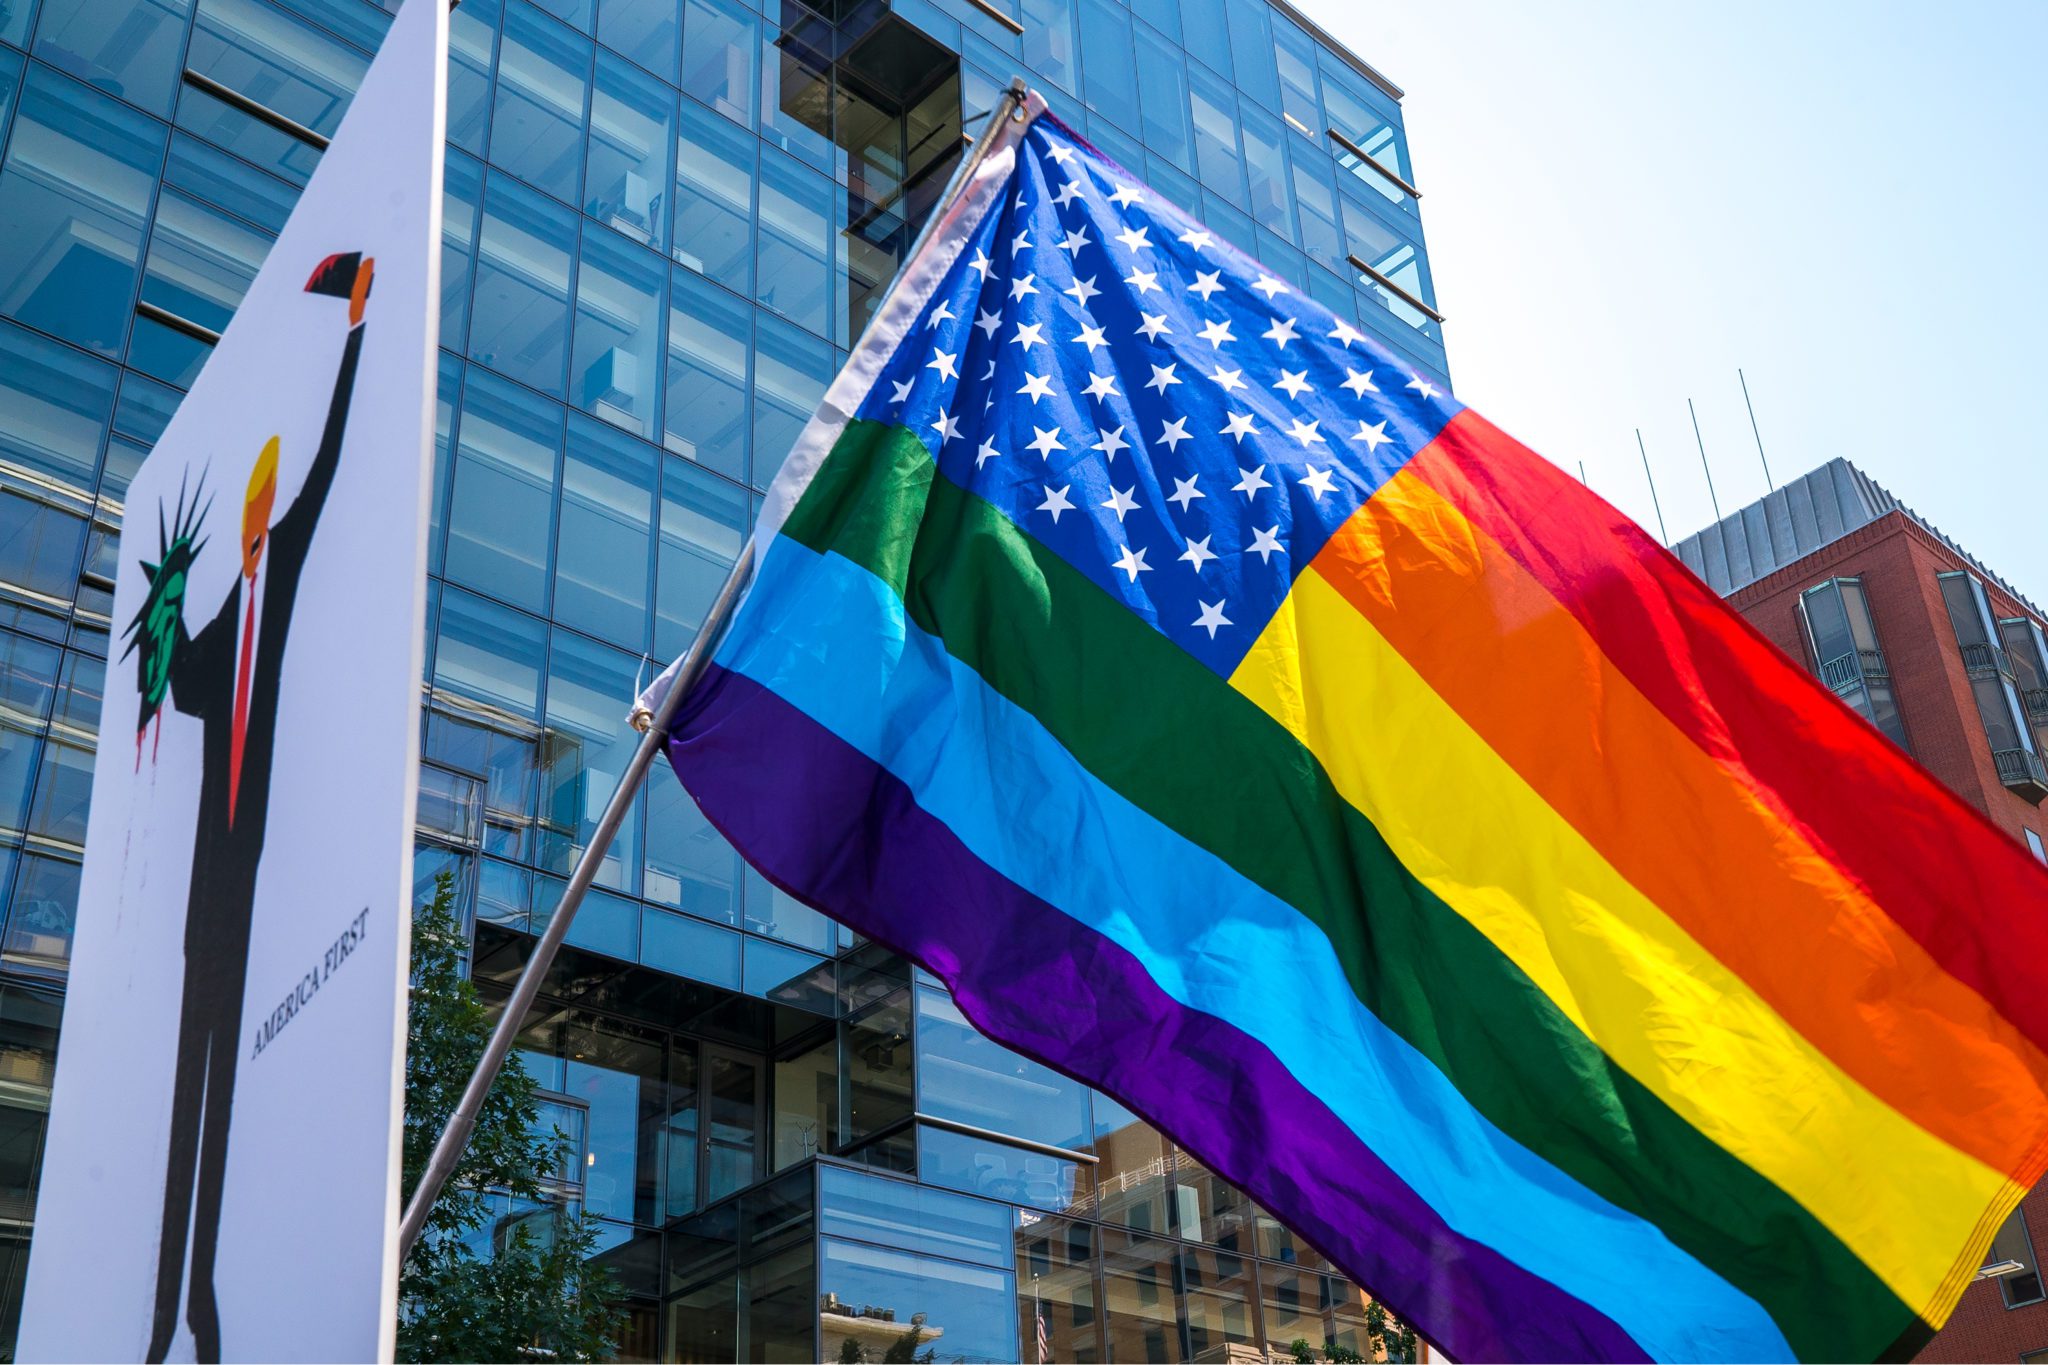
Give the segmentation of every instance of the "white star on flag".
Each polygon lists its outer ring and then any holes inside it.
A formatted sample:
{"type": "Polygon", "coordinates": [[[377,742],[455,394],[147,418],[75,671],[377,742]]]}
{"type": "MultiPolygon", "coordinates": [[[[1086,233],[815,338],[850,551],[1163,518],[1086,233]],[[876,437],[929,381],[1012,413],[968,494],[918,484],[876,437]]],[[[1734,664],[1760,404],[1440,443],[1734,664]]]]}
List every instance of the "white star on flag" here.
{"type": "Polygon", "coordinates": [[[1177,451],[1177,445],[1192,438],[1186,429],[1187,416],[1182,416],[1164,425],[1160,436],[1155,440],[1154,444],[1164,445],[1171,451],[1177,451]]]}
{"type": "Polygon", "coordinates": [[[1239,445],[1245,435],[1257,435],[1252,414],[1248,413],[1242,414],[1233,412],[1228,414],[1226,426],[1220,430],[1218,434],[1232,436],[1239,445]]]}
{"type": "Polygon", "coordinates": [[[1099,505],[1114,512],[1120,524],[1128,512],[1139,507],[1133,496],[1135,489],[1120,490],[1112,486],[1112,496],[1099,505]]]}
{"type": "Polygon", "coordinates": [[[1119,451],[1129,449],[1129,443],[1123,439],[1124,426],[1120,425],[1113,430],[1107,431],[1098,429],[1098,441],[1092,444],[1091,448],[1104,453],[1108,462],[1112,462],[1119,451]]]}
{"type": "Polygon", "coordinates": [[[1081,191],[1079,184],[1071,180],[1063,182],[1061,189],[1053,196],[1053,202],[1060,207],[1068,207],[1080,195],[1081,191]]]}
{"type": "Polygon", "coordinates": [[[1038,428],[1034,425],[1035,440],[1027,444],[1027,448],[1032,449],[1048,460],[1051,452],[1065,450],[1063,443],[1059,441],[1057,427],[1051,430],[1038,428]]]}
{"type": "Polygon", "coordinates": [[[1411,378],[1411,381],[1404,387],[1417,390],[1422,398],[1427,400],[1437,396],[1439,392],[1434,385],[1418,375],[1411,378]]]}
{"type": "Polygon", "coordinates": [[[1092,325],[1084,325],[1079,335],[1075,338],[1076,342],[1085,346],[1090,356],[1096,348],[1110,345],[1106,339],[1103,328],[1092,325]]]}
{"type": "Polygon", "coordinates": [[[1023,324],[1019,323],[1011,340],[1012,344],[1021,344],[1027,354],[1033,344],[1045,344],[1042,334],[1045,323],[1037,323],[1023,324]]]}
{"type": "Polygon", "coordinates": [[[1022,253],[1031,246],[1028,226],[1017,234],[1013,240],[1012,253],[1013,257],[1022,253]]]}
{"type": "Polygon", "coordinates": [[[1252,469],[1241,469],[1241,478],[1231,491],[1244,492],[1248,500],[1252,499],[1259,490],[1273,486],[1263,477],[1266,466],[1262,464],[1252,469]]]}
{"type": "Polygon", "coordinates": [[[930,424],[932,430],[940,434],[942,447],[951,440],[959,437],[958,420],[942,410],[937,419],[930,424]]]}
{"type": "Polygon", "coordinates": [[[1263,339],[1275,341],[1279,349],[1284,350],[1288,343],[1296,338],[1295,319],[1287,318],[1276,322],[1262,335],[1263,339]]]}
{"type": "Polygon", "coordinates": [[[958,378],[959,372],[956,366],[957,353],[946,353],[935,348],[933,353],[934,357],[925,367],[939,370],[941,380],[949,378],[958,378]]]}
{"type": "Polygon", "coordinates": [[[1096,276],[1091,275],[1084,281],[1077,276],[1073,284],[1060,292],[1073,296],[1079,306],[1085,309],[1089,300],[1102,292],[1095,285],[1096,276]]]}
{"type": "Polygon", "coordinates": [[[1337,319],[1335,328],[1327,334],[1329,338],[1340,342],[1347,350],[1354,341],[1364,341],[1365,337],[1345,320],[1337,319]]]}
{"type": "Polygon", "coordinates": [[[1051,377],[1026,374],[1024,385],[1016,391],[1020,395],[1029,395],[1035,404],[1040,400],[1051,396],[1051,377]]]}
{"type": "Polygon", "coordinates": [[[1155,389],[1163,395],[1166,387],[1182,383],[1175,375],[1176,364],[1170,363],[1163,367],[1155,365],[1151,366],[1152,377],[1144,387],[1151,389],[1155,389]]]}
{"type": "Polygon", "coordinates": [[[1277,525],[1265,530],[1254,529],[1254,541],[1248,548],[1247,553],[1257,553],[1261,555],[1262,563],[1269,563],[1272,553],[1285,553],[1277,538],[1279,529],[1277,525]]]}
{"type": "Polygon", "coordinates": [[[1140,572],[1150,571],[1151,567],[1145,561],[1146,550],[1139,550],[1134,553],[1129,546],[1125,545],[1119,558],[1114,562],[1113,567],[1125,571],[1129,576],[1130,581],[1134,584],[1140,572]]]}
{"type": "Polygon", "coordinates": [[[1174,492],[1168,497],[1167,502],[1178,504],[1184,513],[1193,500],[1207,497],[1196,486],[1198,475],[1183,479],[1176,477],[1174,492]]]}
{"type": "Polygon", "coordinates": [[[1047,150],[1052,159],[1058,164],[1065,165],[1071,162],[1075,154],[1072,149],[1058,143],[1050,143],[1047,150]]]}
{"type": "Polygon", "coordinates": [[[1318,433],[1319,419],[1306,422],[1295,418],[1288,434],[1305,447],[1312,444],[1325,443],[1325,439],[1318,433]]]}
{"type": "Polygon", "coordinates": [[[1312,391],[1313,387],[1306,380],[1306,370],[1298,371],[1287,371],[1283,369],[1279,380],[1275,381],[1272,387],[1286,391],[1291,398],[1298,399],[1303,391],[1312,391]]]}
{"type": "Polygon", "coordinates": [[[951,320],[955,317],[948,301],[942,299],[928,320],[928,327],[935,330],[942,322],[951,320]]]}
{"type": "Polygon", "coordinates": [[[1119,185],[1116,191],[1111,195],[1111,199],[1121,208],[1127,208],[1143,197],[1143,191],[1135,187],[1124,185],[1119,185]]]}
{"type": "Polygon", "coordinates": [[[991,273],[992,263],[985,253],[977,247],[974,258],[970,262],[970,268],[976,271],[985,283],[991,273]]]}
{"type": "Polygon", "coordinates": [[[1288,291],[1287,286],[1281,282],[1269,276],[1263,276],[1251,286],[1263,293],[1269,300],[1277,295],[1288,291]]]}
{"type": "Polygon", "coordinates": [[[1039,292],[1035,284],[1035,273],[1016,278],[1011,281],[1010,301],[1017,301],[1028,295],[1035,294],[1039,292]]]}
{"type": "Polygon", "coordinates": [[[1355,442],[1360,441],[1366,442],[1368,453],[1375,452],[1378,446],[1391,440],[1386,431],[1387,421],[1383,420],[1375,424],[1367,424],[1361,419],[1359,423],[1359,430],[1348,439],[1355,442]]]}
{"type": "Polygon", "coordinates": [[[1215,319],[1207,322],[1197,333],[1199,337],[1210,342],[1212,347],[1219,348],[1224,342],[1236,340],[1226,319],[1215,319]]]}
{"type": "Polygon", "coordinates": [[[1187,286],[1187,292],[1200,294],[1205,304],[1209,301],[1211,295],[1225,288],[1220,282],[1220,270],[1203,272],[1198,271],[1195,282],[1187,286]]]}
{"type": "Polygon", "coordinates": [[[1206,628],[1212,641],[1218,628],[1233,624],[1223,613],[1224,602],[1204,603],[1198,601],[1201,612],[1192,625],[1196,627],[1206,628]]]}
{"type": "Polygon", "coordinates": [[[989,310],[979,310],[974,326],[978,329],[982,330],[989,339],[993,338],[1001,323],[1001,317],[997,311],[989,310]]]}
{"type": "Polygon", "coordinates": [[[1361,399],[1367,391],[1378,392],[1378,388],[1372,381],[1373,370],[1358,371],[1347,368],[1347,379],[1340,386],[1352,392],[1361,399]]]}
{"type": "Polygon", "coordinates": [[[1151,292],[1163,292],[1157,282],[1157,273],[1134,268],[1131,274],[1125,277],[1125,282],[1141,295],[1151,292]]]}
{"type": "Polygon", "coordinates": [[[1062,239],[1057,245],[1071,257],[1076,256],[1079,250],[1092,242],[1084,224],[1080,229],[1067,231],[1062,239]]]}
{"type": "Polygon", "coordinates": [[[1099,374],[1091,372],[1089,382],[1084,388],[1084,395],[1100,400],[1121,395],[1116,386],[1114,376],[1099,374]]]}
{"type": "Polygon", "coordinates": [[[1189,562],[1198,574],[1205,562],[1218,558],[1217,554],[1209,548],[1212,536],[1204,536],[1198,539],[1190,538],[1184,551],[1177,559],[1181,562],[1189,562]]]}
{"type": "Polygon", "coordinates": [[[1178,236],[1179,241],[1190,246],[1199,251],[1211,245],[1214,239],[1210,233],[1201,229],[1192,229],[1178,236]]]}
{"type": "Polygon", "coordinates": [[[1171,332],[1164,314],[1145,313],[1141,311],[1142,323],[1134,332],[1144,335],[1148,341],[1156,342],[1159,336],[1171,332]]]}
{"type": "Polygon", "coordinates": [[[908,399],[913,386],[910,381],[891,381],[892,387],[891,403],[900,405],[908,399]]]}
{"type": "Polygon", "coordinates": [[[1315,501],[1319,503],[1324,494],[1335,492],[1335,488],[1330,471],[1308,464],[1306,476],[1297,481],[1310,490],[1315,501]]]}
{"type": "Polygon", "coordinates": [[[1138,249],[1150,247],[1148,230],[1145,226],[1128,227],[1122,232],[1115,235],[1117,240],[1123,243],[1128,251],[1135,253],[1138,249]]]}
{"type": "Polygon", "coordinates": [[[991,440],[984,440],[977,452],[976,461],[977,472],[990,459],[998,457],[1000,453],[991,440]]]}
{"type": "Polygon", "coordinates": [[[1035,510],[1048,512],[1056,526],[1061,512],[1074,509],[1074,505],[1069,501],[1067,495],[1073,485],[1069,484],[1056,490],[1048,486],[1043,486],[1046,498],[1035,510]]]}

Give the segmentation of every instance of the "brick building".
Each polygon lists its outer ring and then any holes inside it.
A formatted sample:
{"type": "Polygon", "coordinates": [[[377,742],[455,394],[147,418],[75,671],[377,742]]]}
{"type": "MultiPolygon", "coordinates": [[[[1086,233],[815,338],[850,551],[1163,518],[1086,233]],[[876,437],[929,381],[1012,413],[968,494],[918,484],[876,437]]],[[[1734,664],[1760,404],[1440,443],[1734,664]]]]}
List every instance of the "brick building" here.
{"type": "MultiPolygon", "coordinates": [[[[2048,862],[2048,767],[2048,616],[1949,538],[1843,459],[1836,459],[1673,547],[1677,554],[1764,635],[1819,676],[1836,694],[2042,860],[2048,862]]],[[[2000,1231],[1981,1277],[1967,1288],[1951,1322],[1917,1358],[1929,1362],[2048,1361],[2048,1295],[2034,1247],[2048,1237],[2048,1183],[2034,1190],[2000,1231]]]]}

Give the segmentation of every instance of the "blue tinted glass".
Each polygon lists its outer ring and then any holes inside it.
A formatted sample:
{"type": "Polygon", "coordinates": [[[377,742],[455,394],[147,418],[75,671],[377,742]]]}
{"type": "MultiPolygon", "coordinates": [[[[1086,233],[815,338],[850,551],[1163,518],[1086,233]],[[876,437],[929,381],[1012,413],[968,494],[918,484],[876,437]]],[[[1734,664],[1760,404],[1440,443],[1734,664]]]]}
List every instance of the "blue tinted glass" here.
{"type": "Polygon", "coordinates": [[[41,67],[32,67],[14,122],[0,189],[0,295],[10,316],[80,346],[109,356],[118,354],[127,331],[140,263],[143,229],[167,136],[163,125],[41,67]]]}
{"type": "Polygon", "coordinates": [[[1238,139],[1235,94],[1226,82],[1199,66],[1190,66],[1189,75],[1196,172],[1203,184],[1240,206],[1246,201],[1244,170],[1238,139]]]}
{"type": "Polygon", "coordinates": [[[1202,209],[1206,226],[1230,243],[1248,252],[1253,248],[1255,236],[1255,227],[1250,217],[1212,191],[1205,191],[1202,196],[1202,209]]]}
{"type": "Polygon", "coordinates": [[[736,486],[683,459],[672,456],[664,460],[657,576],[655,656],[665,659],[677,657],[692,643],[707,611],[738,554],[749,518],[745,496],[736,486]]]}
{"type": "Polygon", "coordinates": [[[829,1165],[820,1168],[819,1231],[823,1233],[1005,1269],[1013,1265],[1013,1210],[1001,1205],[829,1165]]]}
{"type": "Polygon", "coordinates": [[[593,51],[591,43],[521,0],[509,0],[501,38],[488,160],[558,199],[575,203],[580,189],[589,80],[593,51]]]}
{"type": "Polygon", "coordinates": [[[1080,1149],[1089,1139],[1088,1093],[1083,1086],[990,1041],[968,1023],[953,1000],[943,992],[922,988],[918,993],[919,1111],[1000,1133],[1067,1148],[1080,1149]]]}
{"type": "Polygon", "coordinates": [[[76,914],[81,865],[70,860],[30,854],[21,857],[7,918],[5,939],[0,944],[0,957],[9,966],[60,974],[67,969],[76,914]]]}
{"type": "Polygon", "coordinates": [[[657,435],[658,408],[656,386],[660,372],[663,289],[667,269],[660,257],[591,223],[584,230],[571,369],[570,399],[577,405],[618,426],[650,439],[657,435]]]}
{"type": "Polygon", "coordinates": [[[466,0],[450,13],[447,107],[447,137],[451,143],[477,155],[485,154],[491,102],[491,81],[501,19],[500,0],[466,0]]]}
{"type": "Polygon", "coordinates": [[[593,0],[533,0],[540,8],[587,34],[591,31],[593,12],[593,0]]]}
{"type": "MultiPolygon", "coordinates": [[[[587,893],[565,937],[565,943],[629,961],[638,959],[640,907],[634,902],[614,893],[593,889],[587,893]]],[[[536,930],[545,926],[543,921],[535,921],[536,930]]]]}
{"type": "Polygon", "coordinates": [[[706,281],[679,268],[672,271],[664,439],[667,448],[737,480],[743,477],[747,445],[748,365],[754,310],[706,281]]]}
{"type": "Polygon", "coordinates": [[[752,127],[754,119],[754,76],[759,44],[758,17],[734,0],[688,0],[683,9],[682,90],[742,126],[752,127]]]}
{"type": "Polygon", "coordinates": [[[565,456],[555,566],[553,615],[586,631],[639,650],[645,647],[648,630],[647,604],[657,450],[598,422],[576,415],[571,418],[565,456]]]}
{"type": "Polygon", "coordinates": [[[745,877],[745,927],[788,943],[828,953],[835,947],[836,927],[827,917],[772,885],[750,866],[745,877]]]}
{"type": "Polygon", "coordinates": [[[845,159],[832,140],[833,108],[832,83],[800,42],[789,42],[771,31],[763,37],[760,57],[762,86],[760,136],[830,175],[838,173],[845,159]]]}
{"type": "Polygon", "coordinates": [[[1141,97],[1142,131],[1145,142],[1185,172],[1194,168],[1186,78],[1181,50],[1141,24],[1137,29],[1137,79],[1141,97]]]}
{"type": "Polygon", "coordinates": [[[153,445],[167,425],[181,398],[180,394],[164,386],[131,374],[122,378],[113,420],[114,430],[133,439],[146,447],[153,445]]]}
{"type": "MultiPolygon", "coordinates": [[[[18,47],[26,47],[36,13],[36,0],[8,0],[8,4],[0,5],[0,41],[18,47]]],[[[4,872],[0,872],[0,893],[4,893],[5,887],[4,872]]]]}
{"type": "Polygon", "coordinates": [[[1024,31],[1021,39],[1023,61],[1037,74],[1071,94],[1080,94],[1080,72],[1077,50],[1075,0],[1022,0],[1024,31]]]}
{"type": "Polygon", "coordinates": [[[184,190],[275,235],[281,229],[298,197],[298,190],[290,184],[265,173],[181,131],[171,136],[163,183],[184,190]]]}
{"type": "Polygon", "coordinates": [[[18,91],[23,63],[20,53],[0,48],[0,146],[4,146],[4,139],[8,116],[18,91]]]}
{"type": "Polygon", "coordinates": [[[1328,124],[1365,155],[1363,159],[1333,139],[1331,149],[1339,166],[1352,174],[1359,184],[1408,215],[1417,213],[1416,200],[1384,171],[1405,181],[1412,181],[1404,137],[1397,121],[1399,108],[1356,75],[1326,57],[1322,70],[1322,86],[1328,124]]]}
{"type": "MultiPolygon", "coordinates": [[[[589,838],[638,742],[639,735],[621,723],[620,700],[631,697],[640,659],[557,628],[554,634],[547,693],[541,800],[541,842],[537,862],[551,870],[567,873],[589,838]]],[[[638,891],[641,862],[639,812],[631,811],[609,847],[596,878],[598,884],[630,893],[638,891]]]]}
{"type": "Polygon", "coordinates": [[[836,1010],[831,959],[749,936],[743,946],[742,987],[745,993],[810,1012],[831,1016],[836,1010]]]}
{"type": "Polygon", "coordinates": [[[1267,4],[1225,3],[1232,58],[1231,66],[1218,68],[1232,72],[1237,87],[1243,95],[1271,109],[1277,110],[1281,104],[1279,80],[1270,25],[1270,10],[1267,4]]]}
{"type": "Polygon", "coordinates": [[[1107,118],[1098,113],[1090,116],[1087,135],[1107,157],[1119,166],[1141,173],[1145,162],[1143,146],[1137,138],[1109,122],[1107,118]]]}
{"type": "Polygon", "coordinates": [[[1199,202],[1200,188],[1194,178],[1175,167],[1156,151],[1148,151],[1145,157],[1145,174],[1149,183],[1160,197],[1177,206],[1199,202]]]}
{"type": "Polygon", "coordinates": [[[537,401],[510,383],[480,370],[470,369],[466,383],[454,464],[445,565],[446,576],[536,612],[544,609],[557,454],[562,440],[563,411],[553,404],[537,401]]]}
{"type": "Polygon", "coordinates": [[[598,0],[597,35],[599,42],[671,82],[677,79],[679,6],[672,0],[598,0]]]}
{"type": "Polygon", "coordinates": [[[174,121],[178,128],[188,130],[295,186],[304,186],[318,162],[319,152],[307,141],[258,120],[189,84],[180,89],[174,121]]]}
{"type": "MultiPolygon", "coordinates": [[[[648,906],[642,912],[641,935],[641,962],[689,979],[738,990],[740,986],[740,935],[731,929],[721,928],[648,906]]],[[[660,784],[680,790],[680,783],[669,782],[660,784]]]]}
{"type": "Polygon", "coordinates": [[[48,477],[84,493],[91,491],[113,405],[118,370],[15,326],[0,324],[0,462],[48,477]]]}
{"type": "Polygon", "coordinates": [[[520,930],[527,930],[532,876],[527,870],[492,859],[483,859],[479,865],[475,914],[476,921],[493,923],[520,930]]]}
{"type": "Polygon", "coordinates": [[[32,54],[85,82],[160,115],[168,115],[178,82],[179,60],[191,11],[190,0],[42,0],[32,54]]]}
{"type": "Polygon", "coordinates": [[[589,158],[583,201],[585,213],[628,237],[659,250],[665,246],[673,114],[676,98],[673,91],[608,52],[598,52],[591,118],[589,158]]]}
{"type": "Polygon", "coordinates": [[[438,354],[437,372],[435,461],[433,470],[428,551],[430,573],[442,573],[450,467],[452,460],[452,436],[459,407],[464,368],[460,360],[444,351],[438,354]]]}
{"type": "MultiPolygon", "coordinates": [[[[141,295],[143,301],[213,331],[223,331],[258,270],[271,242],[266,234],[167,188],[160,194],[147,257],[141,295]]],[[[212,347],[146,318],[138,319],[130,350],[130,364],[169,383],[188,388],[212,347]]]]}
{"type": "Polygon", "coordinates": [[[279,4],[348,41],[366,52],[375,53],[388,29],[393,13],[359,0],[276,0],[279,4]]]}
{"type": "Polygon", "coordinates": [[[87,519],[11,489],[0,489],[0,585],[19,595],[42,600],[46,608],[60,613],[73,602],[79,587],[78,580],[87,527],[87,519]]]}
{"type": "Polygon", "coordinates": [[[1080,1163],[925,1124],[918,1129],[919,1178],[929,1183],[1055,1212],[1071,1211],[1086,1186],[1080,1163]]]}
{"type": "Polygon", "coordinates": [[[577,215],[495,172],[487,180],[470,323],[469,356],[558,399],[564,397],[570,306],[570,274],[576,238],[577,215]]]}
{"type": "Polygon", "coordinates": [[[678,134],[673,257],[677,261],[740,292],[752,292],[752,223],[757,139],[688,98],[683,100],[678,134]]]}
{"type": "Polygon", "coordinates": [[[459,351],[465,348],[469,319],[469,309],[477,227],[483,191],[484,170],[480,162],[454,149],[445,154],[440,332],[441,345],[459,351]]]}
{"type": "MultiPolygon", "coordinates": [[[[326,136],[332,137],[369,61],[364,52],[280,11],[261,0],[201,0],[186,62],[191,68],[326,136]]],[[[242,149],[203,128],[196,130],[234,152],[242,149]]],[[[250,155],[247,159],[266,165],[266,158],[250,155]]]]}
{"type": "MultiPolygon", "coordinates": [[[[738,855],[708,823],[680,781],[659,780],[649,782],[647,857],[645,892],[647,898],[678,908],[701,919],[734,924],[737,899],[738,855]]],[[[739,980],[737,939],[733,939],[733,985],[739,980]]],[[[669,930],[670,940],[675,942],[681,931],[669,930]]]]}
{"type": "Polygon", "coordinates": [[[820,402],[837,368],[836,354],[828,342],[765,314],[758,320],[754,370],[754,459],[750,482],[763,488],[769,483],[820,402]]]}
{"type": "Polygon", "coordinates": [[[1348,271],[1343,260],[1345,249],[1332,176],[1334,168],[1318,146],[1298,137],[1289,139],[1290,159],[1303,248],[1311,258],[1336,271],[1348,271]]]}
{"type": "Polygon", "coordinates": [[[1179,0],[1183,43],[1191,56],[1228,80],[1233,70],[1228,22],[1225,12],[1230,0],[1179,0]]]}
{"type": "Polygon", "coordinates": [[[1114,121],[1128,132],[1141,126],[1129,13],[1111,0],[1078,0],[1085,99],[1090,109],[1114,121]]]}
{"type": "Polygon", "coordinates": [[[1292,136],[1278,118],[1241,101],[1240,120],[1248,176],[1249,206],[1253,218],[1264,228],[1291,242],[1295,239],[1294,205],[1282,137],[1292,136]]]}
{"type": "MultiPolygon", "coordinates": [[[[0,634],[0,836],[18,838],[25,827],[30,792],[41,755],[40,738],[55,687],[62,652],[58,646],[9,632],[0,634]]],[[[8,868],[0,865],[0,879],[8,868]]],[[[1,570],[11,580],[13,572],[1,570]]]]}
{"type": "Polygon", "coordinates": [[[435,651],[434,682],[436,689],[470,699],[500,713],[529,720],[537,715],[545,630],[538,620],[448,586],[444,590],[435,651]]]}
{"type": "Polygon", "coordinates": [[[1317,96],[1316,68],[1318,48],[1298,26],[1281,16],[1274,16],[1272,22],[1275,41],[1275,53],[1282,98],[1282,114],[1301,131],[1320,137],[1326,125],[1317,96]]]}
{"type": "Polygon", "coordinates": [[[842,240],[837,230],[844,197],[834,182],[775,151],[762,150],[755,292],[757,300],[820,336],[835,337],[833,297],[842,240]]]}

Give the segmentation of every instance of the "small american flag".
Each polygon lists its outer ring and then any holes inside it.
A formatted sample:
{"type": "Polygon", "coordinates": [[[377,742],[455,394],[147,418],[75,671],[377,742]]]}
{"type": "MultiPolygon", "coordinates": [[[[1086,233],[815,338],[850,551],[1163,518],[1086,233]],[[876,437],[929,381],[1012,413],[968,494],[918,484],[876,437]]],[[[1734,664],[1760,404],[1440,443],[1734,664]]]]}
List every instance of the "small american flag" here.
{"type": "Polygon", "coordinates": [[[1036,1327],[1037,1365],[1048,1365],[1051,1360],[1051,1348],[1048,1324],[1043,1307],[1042,1302],[1036,1307],[1036,1327]]]}

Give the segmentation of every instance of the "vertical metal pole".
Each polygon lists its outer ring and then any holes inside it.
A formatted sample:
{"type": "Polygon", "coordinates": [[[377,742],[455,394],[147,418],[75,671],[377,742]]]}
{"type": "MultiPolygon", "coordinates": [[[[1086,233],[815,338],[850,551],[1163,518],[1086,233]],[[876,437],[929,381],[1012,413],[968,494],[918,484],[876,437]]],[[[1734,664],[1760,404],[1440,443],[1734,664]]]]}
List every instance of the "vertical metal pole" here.
{"type": "Polygon", "coordinates": [[[1767,490],[1774,491],[1774,484],[1762,443],[1753,406],[1746,384],[1746,377],[1741,368],[1737,369],[1742,388],[1761,462],[1766,476],[1767,490]]]}
{"type": "MultiPolygon", "coordinates": [[[[431,1210],[474,1131],[483,1104],[504,1063],[588,889],[653,760],[664,745],[676,711],[702,673],[753,568],[754,544],[749,539],[710,609],[705,622],[656,711],[582,853],[552,917],[513,990],[500,1019],[405,1208],[399,1233],[399,1260],[403,1261],[419,1238],[431,1210]]],[[[1014,78],[969,156],[965,158],[912,248],[911,258],[924,245],[935,224],[991,146],[1004,121],[1017,113],[1029,91],[1022,80],[1014,78]]]]}
{"type": "Polygon", "coordinates": [[[1668,548],[1670,542],[1661,511],[1661,505],[1654,484],[1654,479],[1640,432],[1639,427],[1635,430],[1643,465],[1653,501],[1653,505],[1659,524],[1660,538],[1668,548]]]}
{"type": "Polygon", "coordinates": [[[1717,523],[1722,520],[1707,458],[1693,402],[1689,397],[1688,407],[1692,420],[1710,495],[1717,523]]]}

